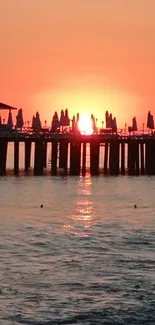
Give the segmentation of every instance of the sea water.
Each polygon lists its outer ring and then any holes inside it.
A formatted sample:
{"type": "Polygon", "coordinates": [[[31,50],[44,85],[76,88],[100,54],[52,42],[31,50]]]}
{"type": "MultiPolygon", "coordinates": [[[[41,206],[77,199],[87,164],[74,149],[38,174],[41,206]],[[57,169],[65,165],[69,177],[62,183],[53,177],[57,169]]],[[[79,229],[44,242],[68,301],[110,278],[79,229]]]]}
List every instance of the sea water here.
{"type": "Polygon", "coordinates": [[[41,325],[60,324],[148,324],[155,324],[155,177],[130,177],[126,176],[112,177],[91,177],[88,173],[85,177],[60,177],[8,176],[0,178],[0,324],[4,325],[29,324],[41,325]],[[134,209],[135,203],[138,209],[134,209]],[[43,204],[43,208],[39,207],[43,204]]]}

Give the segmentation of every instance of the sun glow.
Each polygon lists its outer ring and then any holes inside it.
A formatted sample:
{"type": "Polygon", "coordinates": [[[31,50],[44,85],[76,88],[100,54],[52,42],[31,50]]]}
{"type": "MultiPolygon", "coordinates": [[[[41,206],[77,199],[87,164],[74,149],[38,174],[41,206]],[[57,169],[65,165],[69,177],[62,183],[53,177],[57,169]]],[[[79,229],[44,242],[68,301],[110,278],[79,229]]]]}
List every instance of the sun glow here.
{"type": "Polygon", "coordinates": [[[88,115],[80,115],[80,118],[78,122],[78,127],[81,134],[90,135],[93,133],[92,121],[90,116],[88,115]]]}

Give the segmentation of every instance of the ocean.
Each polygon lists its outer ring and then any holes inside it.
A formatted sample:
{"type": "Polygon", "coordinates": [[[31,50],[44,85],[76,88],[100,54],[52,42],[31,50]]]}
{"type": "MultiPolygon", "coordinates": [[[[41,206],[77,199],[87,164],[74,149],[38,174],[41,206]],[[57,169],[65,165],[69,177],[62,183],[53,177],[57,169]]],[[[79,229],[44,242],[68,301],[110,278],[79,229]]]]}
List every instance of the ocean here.
{"type": "Polygon", "coordinates": [[[8,176],[0,177],[0,325],[30,324],[34,325],[79,324],[77,325],[100,324],[124,325],[128,324],[151,325],[155,324],[155,178],[143,176],[135,177],[121,176],[117,177],[107,176],[92,177],[88,174],[84,177],[18,176],[8,176]],[[134,204],[138,206],[134,210],[134,204]]]}

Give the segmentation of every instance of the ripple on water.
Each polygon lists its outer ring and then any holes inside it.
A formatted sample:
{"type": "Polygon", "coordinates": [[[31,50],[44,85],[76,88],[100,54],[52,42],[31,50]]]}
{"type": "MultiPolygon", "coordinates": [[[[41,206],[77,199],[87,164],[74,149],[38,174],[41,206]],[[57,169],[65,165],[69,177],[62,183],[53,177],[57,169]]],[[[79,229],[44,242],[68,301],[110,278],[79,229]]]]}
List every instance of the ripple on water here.
{"type": "Polygon", "coordinates": [[[67,179],[63,182],[58,179],[36,178],[25,178],[15,182],[10,178],[9,183],[2,180],[0,184],[1,189],[0,232],[1,267],[0,276],[0,324],[8,325],[17,324],[34,324],[38,325],[63,324],[110,324],[123,325],[128,324],[151,325],[155,324],[155,258],[154,254],[155,246],[155,222],[154,213],[155,207],[154,200],[155,184],[153,180],[143,179],[144,185],[140,178],[111,178],[107,180],[102,178],[86,179],[67,179]],[[145,196],[144,206],[148,209],[137,209],[133,215],[133,202],[135,202],[135,195],[139,206],[145,196]],[[44,209],[39,209],[38,198],[44,205],[44,209]],[[22,198],[21,204],[19,198],[19,192],[22,198]]]}

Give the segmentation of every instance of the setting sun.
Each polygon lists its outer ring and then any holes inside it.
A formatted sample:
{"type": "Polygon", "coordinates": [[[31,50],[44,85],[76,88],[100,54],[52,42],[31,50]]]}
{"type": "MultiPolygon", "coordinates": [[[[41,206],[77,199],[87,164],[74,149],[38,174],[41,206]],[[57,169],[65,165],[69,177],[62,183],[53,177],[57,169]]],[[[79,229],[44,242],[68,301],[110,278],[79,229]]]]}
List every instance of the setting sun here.
{"type": "Polygon", "coordinates": [[[81,115],[78,123],[78,127],[81,134],[91,135],[93,132],[92,121],[90,116],[88,115],[83,115],[82,117],[81,115]]]}

